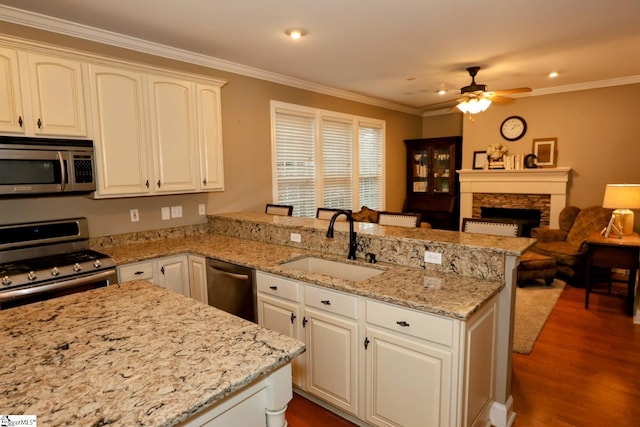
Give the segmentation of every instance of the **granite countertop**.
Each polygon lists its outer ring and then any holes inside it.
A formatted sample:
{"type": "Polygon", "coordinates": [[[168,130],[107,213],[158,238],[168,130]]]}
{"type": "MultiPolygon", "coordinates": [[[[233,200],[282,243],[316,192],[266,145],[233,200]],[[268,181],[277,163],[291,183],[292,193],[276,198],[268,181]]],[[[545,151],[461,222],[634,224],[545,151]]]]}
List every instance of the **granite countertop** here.
{"type": "Polygon", "coordinates": [[[203,234],[193,236],[172,238],[141,243],[135,243],[96,249],[109,255],[120,265],[164,256],[191,253],[247,266],[266,272],[341,291],[456,319],[466,320],[489,299],[498,293],[504,286],[504,282],[484,280],[419,268],[385,263],[367,264],[363,261],[350,261],[343,257],[285,246],[265,243],[215,234],[203,234]],[[361,282],[353,282],[285,267],[282,263],[309,255],[381,269],[384,273],[361,282]]]}
{"type": "Polygon", "coordinates": [[[75,425],[169,426],[180,422],[202,409],[283,365],[305,350],[303,343],[262,328],[257,325],[145,281],[135,281],[0,311],[0,391],[0,413],[37,415],[38,423],[46,426],[75,425]]]}

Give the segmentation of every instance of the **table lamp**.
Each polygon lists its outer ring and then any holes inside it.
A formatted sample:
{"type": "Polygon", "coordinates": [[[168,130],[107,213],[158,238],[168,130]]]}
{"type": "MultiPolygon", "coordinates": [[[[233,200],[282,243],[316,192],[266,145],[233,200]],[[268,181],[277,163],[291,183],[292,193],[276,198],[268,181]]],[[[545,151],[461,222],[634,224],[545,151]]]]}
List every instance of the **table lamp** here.
{"type": "Polygon", "coordinates": [[[612,214],[609,224],[605,230],[604,236],[607,237],[612,229],[617,233],[619,238],[633,233],[634,221],[634,214],[632,209],[640,209],[640,184],[606,184],[603,206],[605,208],[615,209],[612,214]]]}

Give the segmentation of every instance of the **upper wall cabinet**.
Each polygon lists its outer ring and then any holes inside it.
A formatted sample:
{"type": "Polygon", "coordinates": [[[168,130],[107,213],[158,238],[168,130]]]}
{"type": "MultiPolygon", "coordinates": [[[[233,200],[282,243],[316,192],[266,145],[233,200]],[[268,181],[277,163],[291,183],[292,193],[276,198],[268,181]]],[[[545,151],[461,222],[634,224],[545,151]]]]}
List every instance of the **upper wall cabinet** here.
{"type": "Polygon", "coordinates": [[[220,190],[224,190],[224,182],[223,161],[221,117],[220,116],[221,109],[220,86],[216,86],[204,84],[196,84],[196,92],[198,127],[198,143],[200,158],[200,178],[199,185],[202,190],[211,191],[220,190]]]}
{"type": "Polygon", "coordinates": [[[77,61],[35,53],[20,52],[7,48],[0,48],[0,132],[40,136],[60,136],[87,137],[87,127],[85,111],[85,103],[82,80],[81,63],[77,61]]]}
{"type": "Polygon", "coordinates": [[[153,154],[156,176],[156,193],[188,192],[197,190],[197,140],[195,90],[195,84],[191,82],[166,76],[149,75],[150,112],[153,154]]]}
{"type": "Polygon", "coordinates": [[[96,194],[103,197],[127,195],[144,195],[151,194],[154,178],[148,165],[150,157],[148,147],[149,136],[145,116],[144,85],[142,73],[123,69],[91,64],[88,68],[94,127],[94,144],[96,153],[97,185],[96,194]]]}

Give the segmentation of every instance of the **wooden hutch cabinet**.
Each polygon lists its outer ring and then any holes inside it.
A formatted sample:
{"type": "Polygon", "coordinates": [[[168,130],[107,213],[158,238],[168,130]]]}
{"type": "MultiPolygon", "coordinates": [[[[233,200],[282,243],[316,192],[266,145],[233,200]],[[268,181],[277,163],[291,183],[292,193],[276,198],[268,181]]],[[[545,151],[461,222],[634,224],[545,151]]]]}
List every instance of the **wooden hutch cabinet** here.
{"type": "Polygon", "coordinates": [[[407,151],[407,195],[404,206],[404,212],[421,213],[421,222],[427,222],[435,229],[459,230],[459,198],[458,177],[456,172],[461,166],[462,137],[443,137],[435,138],[405,140],[407,151]]]}

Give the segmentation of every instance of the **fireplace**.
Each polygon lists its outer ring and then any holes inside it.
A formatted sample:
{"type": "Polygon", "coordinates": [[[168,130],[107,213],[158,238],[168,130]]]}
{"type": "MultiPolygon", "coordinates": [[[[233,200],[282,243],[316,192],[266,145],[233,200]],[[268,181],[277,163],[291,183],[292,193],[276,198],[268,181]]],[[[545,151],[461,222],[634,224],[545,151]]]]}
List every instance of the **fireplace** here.
{"type": "Polygon", "coordinates": [[[541,214],[540,210],[536,209],[508,208],[483,206],[479,208],[481,212],[480,218],[520,224],[521,228],[521,235],[524,237],[530,237],[532,228],[540,226],[541,214]]]}
{"type": "Polygon", "coordinates": [[[514,170],[457,170],[460,178],[460,218],[481,218],[481,207],[489,207],[523,209],[534,209],[540,211],[540,226],[548,226],[552,228],[558,228],[558,220],[560,211],[566,206],[567,188],[571,169],[566,167],[514,170]]]}

